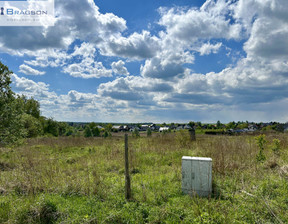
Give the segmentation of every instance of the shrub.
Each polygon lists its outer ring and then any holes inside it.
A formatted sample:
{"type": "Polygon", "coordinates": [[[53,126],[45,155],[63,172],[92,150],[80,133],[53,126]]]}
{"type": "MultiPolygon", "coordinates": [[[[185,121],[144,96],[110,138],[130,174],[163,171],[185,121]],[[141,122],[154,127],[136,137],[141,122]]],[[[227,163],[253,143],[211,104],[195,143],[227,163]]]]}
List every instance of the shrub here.
{"type": "Polygon", "coordinates": [[[273,139],[273,143],[272,150],[274,153],[274,154],[278,155],[280,151],[280,140],[278,139],[273,139]]]}
{"type": "Polygon", "coordinates": [[[29,223],[36,224],[52,224],[56,222],[58,218],[59,214],[58,214],[56,205],[53,203],[49,201],[45,201],[41,203],[40,202],[39,207],[34,207],[20,211],[20,213],[17,219],[17,223],[22,224],[31,224],[29,223]]]}
{"type": "Polygon", "coordinates": [[[256,159],[258,162],[262,162],[266,160],[266,158],[264,154],[264,147],[267,142],[266,137],[266,135],[262,134],[264,135],[260,135],[256,137],[255,138],[256,142],[259,148],[259,152],[256,157],[256,159]]]}
{"type": "Polygon", "coordinates": [[[152,134],[152,132],[150,128],[148,128],[147,131],[147,137],[150,137],[152,134]]]}
{"type": "Polygon", "coordinates": [[[140,134],[138,128],[135,128],[132,133],[132,136],[135,137],[140,137],[140,134]]]}

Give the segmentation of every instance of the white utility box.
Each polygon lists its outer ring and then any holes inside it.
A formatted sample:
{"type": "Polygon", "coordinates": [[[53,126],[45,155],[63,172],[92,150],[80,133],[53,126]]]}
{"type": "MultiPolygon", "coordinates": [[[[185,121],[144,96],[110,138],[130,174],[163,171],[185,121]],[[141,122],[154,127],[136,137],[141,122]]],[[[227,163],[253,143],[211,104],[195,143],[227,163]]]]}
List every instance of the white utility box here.
{"type": "Polygon", "coordinates": [[[192,196],[197,195],[201,197],[205,197],[209,196],[212,192],[212,158],[196,157],[183,156],[182,159],[182,190],[183,192],[192,196]]]}

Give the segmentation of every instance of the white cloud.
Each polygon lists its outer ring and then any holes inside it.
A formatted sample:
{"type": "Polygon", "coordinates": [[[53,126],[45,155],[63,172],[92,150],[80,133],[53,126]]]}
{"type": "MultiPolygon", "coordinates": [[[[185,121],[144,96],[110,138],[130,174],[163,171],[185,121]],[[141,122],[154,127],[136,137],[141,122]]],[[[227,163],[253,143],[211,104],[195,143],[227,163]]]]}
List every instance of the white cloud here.
{"type": "Polygon", "coordinates": [[[74,52],[70,55],[73,56],[77,56],[79,55],[85,57],[83,58],[89,57],[93,57],[96,51],[94,44],[83,42],[80,47],[76,46],[74,48],[74,52]]]}
{"type": "Polygon", "coordinates": [[[279,20],[274,21],[270,18],[264,18],[259,18],[254,22],[249,40],[245,43],[244,48],[250,57],[254,57],[256,56],[265,58],[270,59],[279,59],[279,60],[287,58],[288,52],[288,20],[284,22],[285,21],[277,21],[279,20]]]}
{"type": "Polygon", "coordinates": [[[100,96],[109,97],[120,100],[129,101],[136,101],[145,100],[145,101],[149,100],[151,102],[148,104],[155,104],[153,101],[153,97],[158,94],[162,94],[168,92],[173,91],[173,82],[169,82],[160,80],[155,80],[153,79],[134,76],[130,76],[126,77],[122,77],[118,78],[113,81],[101,84],[98,89],[98,93],[100,96]]]}
{"type": "Polygon", "coordinates": [[[128,76],[129,74],[129,73],[126,67],[125,66],[125,62],[124,62],[121,60],[120,60],[116,62],[112,62],[111,66],[112,68],[112,70],[115,74],[128,76]]]}
{"type": "Polygon", "coordinates": [[[23,73],[27,75],[44,75],[45,73],[46,72],[35,70],[37,69],[34,69],[27,65],[23,64],[19,66],[19,70],[20,68],[19,72],[23,73]]]}
{"type": "Polygon", "coordinates": [[[222,43],[218,43],[214,45],[209,43],[206,43],[202,45],[198,51],[200,52],[200,55],[208,55],[212,53],[214,53],[214,54],[218,52],[222,45],[222,43]]]}
{"type": "Polygon", "coordinates": [[[111,38],[104,42],[99,45],[102,54],[108,56],[114,56],[125,57],[133,59],[140,60],[150,58],[154,56],[156,52],[160,49],[159,43],[159,39],[157,37],[153,36],[147,31],[143,31],[141,34],[137,33],[134,33],[128,37],[118,36],[111,36],[111,38]]]}
{"type": "Polygon", "coordinates": [[[27,65],[45,67],[63,67],[62,71],[75,77],[89,78],[112,77],[113,73],[124,76],[109,82],[100,84],[96,93],[82,93],[73,89],[66,94],[57,96],[54,92],[49,91],[49,85],[19,77],[14,74],[15,88],[18,92],[39,97],[47,114],[56,114],[59,118],[67,120],[100,118],[109,121],[116,121],[115,112],[121,121],[126,120],[135,121],[140,118],[153,120],[164,119],[163,113],[169,120],[179,116],[183,119],[191,119],[192,113],[200,120],[206,121],[247,119],[245,115],[257,120],[272,118],[287,119],[287,115],[273,108],[288,109],[280,103],[287,103],[288,95],[287,85],[288,67],[288,0],[259,0],[219,1],[207,0],[201,8],[161,8],[158,24],[162,29],[159,33],[144,31],[125,36],[126,24],[125,20],[110,13],[102,14],[92,0],[80,2],[73,0],[69,2],[60,0],[56,10],[60,17],[53,28],[30,28],[20,29],[1,28],[0,41],[0,50],[20,55],[25,53],[36,57],[32,60],[24,60],[27,65]],[[236,55],[232,47],[235,42],[239,45],[244,42],[243,49],[247,56],[237,56],[235,65],[228,66],[219,72],[211,72],[207,74],[197,74],[192,71],[193,65],[201,56],[219,52],[222,47],[231,47],[231,55],[236,55]],[[141,60],[140,76],[130,76],[124,63],[130,60],[141,60]],[[111,69],[107,69],[99,59],[103,57],[106,62],[111,63],[111,69]],[[82,44],[75,46],[70,44],[76,40],[82,44]]]}
{"type": "Polygon", "coordinates": [[[160,57],[154,57],[154,58],[147,60],[146,59],[145,65],[140,68],[142,76],[150,78],[165,79],[171,79],[178,76],[183,76],[185,70],[182,65],[178,62],[173,62],[168,61],[167,63],[163,62],[163,59],[160,57]]]}
{"type": "Polygon", "coordinates": [[[46,49],[44,50],[39,50],[36,52],[34,54],[35,59],[33,60],[24,60],[25,63],[32,66],[39,67],[61,67],[63,66],[68,62],[66,61],[72,58],[72,55],[70,55],[64,50],[50,49],[46,49]]]}
{"type": "Polygon", "coordinates": [[[55,99],[56,97],[56,93],[54,92],[49,91],[49,85],[44,83],[45,82],[35,82],[32,80],[22,77],[21,78],[17,75],[16,74],[12,74],[11,76],[12,80],[13,81],[12,86],[16,93],[25,95],[29,97],[33,97],[37,99],[55,99]]]}
{"type": "Polygon", "coordinates": [[[190,42],[194,42],[198,39],[224,38],[229,39],[237,39],[241,38],[241,25],[237,23],[232,24],[226,17],[229,12],[229,2],[222,0],[216,2],[208,0],[200,9],[192,8],[186,10],[182,8],[175,8],[169,9],[161,8],[160,12],[162,16],[159,22],[160,25],[164,26],[168,35],[173,37],[186,43],[190,42]]]}
{"type": "Polygon", "coordinates": [[[63,68],[63,72],[68,74],[74,77],[78,77],[86,79],[92,78],[111,77],[112,77],[112,70],[108,69],[107,69],[103,66],[102,62],[95,62],[94,59],[90,58],[86,58],[82,60],[81,63],[77,63],[71,64],[63,68]]]}
{"type": "Polygon", "coordinates": [[[119,36],[119,34],[127,28],[125,20],[111,13],[103,14],[99,12],[99,9],[92,0],[85,0],[81,1],[75,0],[71,0],[68,2],[64,0],[58,0],[55,5],[55,13],[57,18],[54,26],[48,27],[1,27],[0,42],[1,42],[0,51],[12,54],[22,54],[33,55],[37,54],[37,51],[45,49],[63,49],[67,50],[70,44],[74,42],[76,39],[83,40],[88,40],[94,43],[98,43],[114,36],[119,36]]]}

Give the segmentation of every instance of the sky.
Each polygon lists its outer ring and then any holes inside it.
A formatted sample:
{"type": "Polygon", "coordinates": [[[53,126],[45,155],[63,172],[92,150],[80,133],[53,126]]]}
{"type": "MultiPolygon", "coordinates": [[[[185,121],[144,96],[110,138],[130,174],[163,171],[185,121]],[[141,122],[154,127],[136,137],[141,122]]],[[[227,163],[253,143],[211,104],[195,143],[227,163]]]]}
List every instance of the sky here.
{"type": "Polygon", "coordinates": [[[233,121],[243,121],[266,122],[271,121],[288,122],[288,0],[148,0],[144,1],[126,0],[55,0],[55,25],[47,27],[0,27],[0,61],[12,70],[12,88],[14,92],[35,98],[40,102],[42,115],[59,121],[98,122],[182,122],[197,121],[213,123],[219,120],[223,123],[233,121]]]}

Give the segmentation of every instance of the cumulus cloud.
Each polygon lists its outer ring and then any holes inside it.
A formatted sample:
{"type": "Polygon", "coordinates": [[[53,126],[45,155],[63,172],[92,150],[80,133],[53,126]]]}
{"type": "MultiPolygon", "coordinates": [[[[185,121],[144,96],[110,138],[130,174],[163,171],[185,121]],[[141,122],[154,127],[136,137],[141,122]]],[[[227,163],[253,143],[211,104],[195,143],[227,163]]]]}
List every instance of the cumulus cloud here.
{"type": "Polygon", "coordinates": [[[22,77],[17,76],[19,75],[13,74],[11,76],[13,83],[12,87],[14,88],[17,93],[25,95],[29,97],[33,97],[39,99],[53,99],[56,97],[56,93],[52,91],[49,91],[49,85],[43,82],[36,82],[32,80],[22,77]]]}
{"type": "Polygon", "coordinates": [[[108,56],[114,56],[125,57],[133,59],[140,60],[150,58],[154,56],[156,52],[160,49],[159,43],[159,39],[157,37],[153,36],[147,31],[143,31],[140,35],[140,33],[134,33],[128,37],[119,36],[117,37],[113,36],[107,41],[106,41],[99,45],[102,54],[108,56]]]}
{"type": "Polygon", "coordinates": [[[83,42],[80,47],[76,46],[74,48],[74,52],[70,55],[73,56],[79,56],[79,55],[85,58],[88,57],[93,57],[96,51],[96,49],[94,45],[94,44],[83,42]]]}
{"type": "Polygon", "coordinates": [[[46,49],[44,50],[38,50],[38,51],[34,53],[34,59],[32,60],[24,60],[25,63],[32,66],[39,67],[44,67],[42,68],[49,67],[61,67],[63,66],[68,62],[66,61],[72,58],[72,55],[69,55],[65,50],[51,49],[46,49]]]}
{"type": "Polygon", "coordinates": [[[218,43],[214,45],[209,43],[206,43],[204,44],[200,47],[198,51],[200,52],[200,55],[208,55],[212,53],[214,53],[214,54],[218,52],[222,45],[222,43],[218,43]]]}
{"type": "Polygon", "coordinates": [[[163,82],[160,80],[155,80],[141,77],[133,76],[124,77],[118,78],[113,81],[101,84],[98,89],[98,93],[100,96],[109,97],[113,99],[128,101],[141,101],[147,104],[155,104],[153,98],[155,95],[162,94],[168,92],[173,91],[172,83],[167,82],[163,82]]]}
{"type": "Polygon", "coordinates": [[[85,58],[79,63],[70,64],[67,66],[63,68],[63,72],[68,74],[74,77],[78,77],[86,79],[92,78],[111,77],[112,77],[112,70],[108,69],[107,69],[103,66],[102,62],[96,62],[91,58],[85,58]]]}
{"type": "Polygon", "coordinates": [[[286,87],[288,83],[286,77],[287,73],[277,72],[273,69],[273,64],[264,64],[257,60],[242,59],[236,67],[225,69],[219,73],[197,74],[190,74],[181,79],[177,84],[174,92],[166,95],[162,100],[170,102],[179,102],[191,104],[197,104],[199,105],[209,103],[209,104],[236,105],[243,104],[268,103],[277,100],[282,100],[288,97],[288,91],[286,87]],[[273,70],[273,76],[271,73],[273,70]]]}
{"type": "Polygon", "coordinates": [[[248,41],[244,45],[244,49],[247,53],[249,57],[261,57],[264,59],[283,59],[288,52],[287,45],[288,47],[287,39],[286,37],[288,33],[288,17],[287,13],[288,6],[288,2],[284,0],[275,1],[273,0],[261,1],[247,0],[240,0],[235,4],[233,6],[233,16],[237,21],[241,22],[246,29],[249,37],[248,41]]]}
{"type": "Polygon", "coordinates": [[[232,23],[225,17],[229,12],[229,1],[222,0],[216,1],[218,2],[207,0],[200,9],[192,8],[188,9],[175,7],[171,9],[161,8],[160,12],[162,16],[159,22],[160,25],[164,26],[168,35],[172,37],[186,42],[193,42],[199,39],[223,38],[230,39],[237,39],[241,38],[241,25],[237,23],[232,23]]]}
{"type": "MultiPolygon", "coordinates": [[[[60,114],[70,116],[89,117],[98,110],[105,118],[113,120],[115,113],[123,118],[132,119],[131,116],[137,116],[162,119],[161,114],[168,111],[174,116],[180,116],[184,119],[190,119],[193,112],[200,120],[219,119],[227,120],[244,119],[246,115],[256,120],[276,117],[277,112],[269,116],[270,106],[288,109],[280,103],[287,103],[288,49],[288,2],[284,0],[241,0],[237,1],[215,0],[207,0],[201,8],[184,8],[176,7],[159,9],[160,17],[158,24],[162,27],[159,33],[144,31],[125,36],[124,32],[127,28],[125,20],[110,13],[102,14],[92,0],[81,2],[74,0],[68,2],[60,0],[56,10],[59,15],[54,28],[26,28],[24,33],[21,27],[16,29],[4,28],[0,35],[0,50],[20,55],[25,53],[34,56],[33,60],[26,60],[23,69],[28,65],[38,67],[63,67],[63,72],[75,77],[89,78],[112,77],[112,73],[125,76],[116,78],[109,82],[100,84],[95,94],[82,93],[76,90],[71,90],[66,94],[57,96],[54,92],[49,91],[49,85],[13,75],[16,91],[38,96],[46,107],[60,114]],[[243,57],[238,56],[234,65],[228,65],[222,71],[203,74],[193,72],[193,63],[197,62],[198,57],[211,54],[216,54],[228,43],[236,43],[243,48],[243,57]],[[132,60],[139,60],[141,64],[139,76],[130,76],[125,64],[132,60]],[[107,69],[98,59],[100,53],[111,65],[111,69],[107,69]],[[44,95],[51,100],[44,99],[44,95]]],[[[280,113],[281,119],[287,119],[287,115],[280,113]]]]}
{"type": "Polygon", "coordinates": [[[35,70],[37,69],[34,69],[27,65],[23,64],[19,66],[19,70],[20,68],[19,72],[23,73],[27,75],[44,75],[45,73],[46,72],[35,70]]]}
{"type": "Polygon", "coordinates": [[[217,1],[207,1],[200,9],[192,8],[184,8],[174,7],[169,9],[165,8],[160,8],[159,10],[161,17],[158,23],[164,28],[159,34],[160,42],[160,49],[155,51],[155,55],[151,58],[148,58],[143,66],[141,66],[141,75],[145,77],[164,79],[169,79],[178,78],[184,75],[186,71],[185,65],[194,63],[195,58],[194,53],[196,51],[200,52],[200,56],[218,52],[222,45],[222,43],[211,44],[209,40],[223,38],[237,40],[243,38],[241,24],[237,22],[232,23],[228,18],[229,14],[231,13],[230,6],[231,3],[223,0],[217,1]],[[199,46],[199,42],[207,42],[200,47],[199,46]]]}
{"type": "Polygon", "coordinates": [[[244,48],[250,57],[257,56],[269,59],[282,59],[287,57],[288,51],[288,20],[284,22],[285,21],[274,21],[270,18],[264,18],[260,18],[255,21],[252,28],[251,36],[247,42],[245,43],[244,48]]]}
{"type": "Polygon", "coordinates": [[[128,76],[129,74],[129,73],[126,67],[125,66],[125,62],[124,62],[121,60],[120,60],[116,62],[112,62],[111,67],[112,67],[112,71],[116,74],[128,76]]]}
{"type": "Polygon", "coordinates": [[[68,49],[68,46],[77,39],[84,40],[88,39],[90,42],[97,43],[120,33],[126,29],[126,21],[122,18],[110,13],[103,14],[99,12],[99,9],[92,0],[85,0],[80,2],[76,0],[71,0],[68,2],[64,0],[58,0],[55,5],[55,13],[57,18],[54,26],[48,27],[2,27],[0,37],[0,50],[3,52],[7,52],[11,54],[21,53],[25,53],[30,55],[34,55],[36,51],[46,49],[68,49]]]}
{"type": "Polygon", "coordinates": [[[178,63],[172,62],[166,63],[162,63],[162,59],[159,57],[154,57],[153,59],[147,60],[146,61],[144,66],[141,66],[140,71],[141,69],[141,74],[145,77],[152,78],[165,79],[169,79],[174,78],[174,77],[183,75],[184,71],[185,71],[182,65],[178,63]]]}

